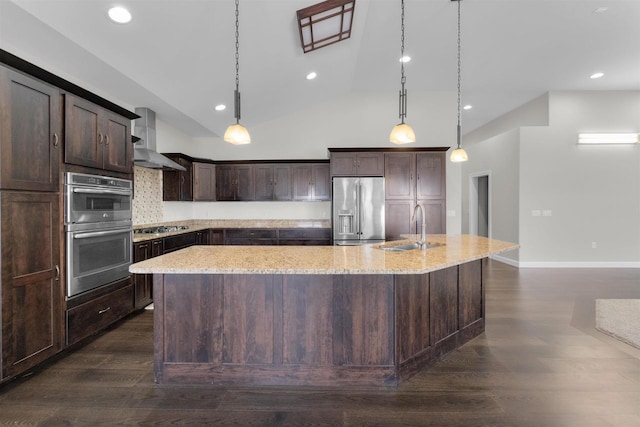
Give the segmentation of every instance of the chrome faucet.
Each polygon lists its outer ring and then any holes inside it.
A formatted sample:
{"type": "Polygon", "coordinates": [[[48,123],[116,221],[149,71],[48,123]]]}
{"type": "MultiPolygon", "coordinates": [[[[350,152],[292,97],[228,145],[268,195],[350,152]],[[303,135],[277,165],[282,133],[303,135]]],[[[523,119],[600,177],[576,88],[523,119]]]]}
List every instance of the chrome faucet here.
{"type": "MultiPolygon", "coordinates": [[[[422,219],[421,239],[417,242],[421,247],[426,247],[427,243],[426,228],[426,220],[424,210],[421,204],[416,204],[415,208],[414,209],[411,221],[415,223],[416,215],[417,211],[420,210],[421,211],[422,219]]],[[[416,235],[417,233],[417,228],[416,230],[416,235]]]]}

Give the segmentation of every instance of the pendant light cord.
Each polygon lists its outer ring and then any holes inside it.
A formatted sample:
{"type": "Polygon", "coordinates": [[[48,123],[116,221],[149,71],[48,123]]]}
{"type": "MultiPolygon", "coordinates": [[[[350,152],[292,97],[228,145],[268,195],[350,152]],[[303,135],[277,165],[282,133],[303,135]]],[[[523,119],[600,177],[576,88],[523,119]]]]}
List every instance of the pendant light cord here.
{"type": "Polygon", "coordinates": [[[234,112],[237,123],[239,123],[240,117],[240,103],[239,80],[239,0],[235,0],[235,68],[236,72],[235,79],[235,86],[236,84],[234,95],[234,112]]]}
{"type": "Polygon", "coordinates": [[[404,0],[401,0],[401,54],[400,58],[401,66],[401,86],[399,106],[399,116],[403,125],[406,114],[406,100],[407,96],[405,86],[406,81],[404,65],[404,54],[405,32],[405,27],[404,23],[405,17],[405,5],[404,0]]]}
{"type": "Polygon", "coordinates": [[[457,0],[457,23],[458,21],[457,30],[457,147],[460,148],[461,140],[461,19],[460,6],[461,0],[457,0]]]}

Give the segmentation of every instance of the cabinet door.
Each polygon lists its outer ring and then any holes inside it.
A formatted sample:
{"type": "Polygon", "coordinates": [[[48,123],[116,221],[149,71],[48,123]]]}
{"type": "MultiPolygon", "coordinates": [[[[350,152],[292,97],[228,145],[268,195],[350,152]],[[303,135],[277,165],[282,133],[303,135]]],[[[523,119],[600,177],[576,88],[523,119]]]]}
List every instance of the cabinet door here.
{"type": "Polygon", "coordinates": [[[357,174],[357,163],[356,154],[351,152],[337,152],[335,153],[331,153],[330,162],[331,176],[353,176],[357,174]]]}
{"type": "Polygon", "coordinates": [[[2,316],[2,377],[14,376],[38,364],[61,350],[64,324],[62,305],[64,294],[64,286],[60,279],[60,241],[61,231],[59,193],[28,193],[4,191],[0,193],[2,262],[1,280],[2,316]]]}
{"type": "Polygon", "coordinates": [[[193,201],[193,163],[187,159],[181,158],[177,162],[187,170],[183,171],[179,171],[180,179],[180,201],[193,201]]]}
{"type": "Polygon", "coordinates": [[[4,67],[0,67],[0,112],[0,140],[2,144],[1,151],[1,177],[0,187],[4,189],[50,191],[58,191],[59,151],[61,147],[61,132],[60,95],[57,89],[4,67]]]}
{"type": "Polygon", "coordinates": [[[400,240],[402,234],[412,234],[416,232],[413,223],[411,219],[414,207],[414,200],[388,200],[385,204],[385,236],[386,240],[400,240]]]}
{"type": "Polygon", "coordinates": [[[218,201],[230,201],[235,200],[235,168],[230,165],[218,165],[216,168],[216,197],[218,201]]]}
{"type": "MultiPolygon", "coordinates": [[[[446,204],[445,200],[418,200],[418,203],[422,205],[424,209],[426,219],[427,231],[426,229],[427,235],[432,234],[446,234],[446,204]]],[[[417,226],[421,226],[421,219],[420,222],[417,226]]]]}
{"type": "Polygon", "coordinates": [[[446,179],[445,172],[446,158],[445,153],[437,152],[439,153],[418,153],[416,157],[417,171],[417,193],[416,198],[421,200],[428,199],[444,199],[446,196],[446,179]]]}
{"type": "Polygon", "coordinates": [[[186,171],[168,170],[163,170],[163,201],[193,201],[193,164],[191,161],[180,156],[170,155],[167,157],[184,167],[186,171]]]}
{"type": "MultiPolygon", "coordinates": [[[[133,274],[134,292],[134,309],[141,309],[152,302],[152,291],[153,275],[149,274],[133,274]]],[[[143,261],[152,257],[152,241],[134,243],[133,248],[134,249],[133,256],[134,262],[138,262],[143,261]]]]}
{"type": "Polygon", "coordinates": [[[316,164],[311,167],[312,177],[313,200],[320,200],[329,201],[331,198],[331,188],[330,181],[329,164],[316,164]]]}
{"type": "MultiPolygon", "coordinates": [[[[291,165],[287,164],[275,164],[274,169],[273,200],[285,201],[292,200],[292,176],[291,165]]],[[[327,169],[328,171],[328,164],[327,169]]]]}
{"type": "Polygon", "coordinates": [[[224,243],[224,230],[222,229],[210,229],[210,233],[209,242],[210,245],[223,245],[224,243]]]}
{"type": "Polygon", "coordinates": [[[254,164],[255,196],[255,200],[274,200],[274,166],[270,164],[254,164]]]}
{"type": "Polygon", "coordinates": [[[216,196],[215,165],[206,163],[193,163],[193,175],[194,179],[193,186],[193,201],[216,201],[216,196]]]}
{"type": "Polygon", "coordinates": [[[103,110],[103,119],[102,132],[104,136],[103,145],[103,163],[102,168],[108,170],[127,173],[132,173],[132,159],[133,147],[131,141],[131,120],[106,110],[103,110]]]}
{"type": "Polygon", "coordinates": [[[416,158],[414,153],[389,153],[385,155],[385,197],[387,200],[392,199],[415,199],[415,185],[416,165],[415,160],[416,158]]]}
{"type": "Polygon", "coordinates": [[[312,178],[312,169],[311,164],[300,164],[294,166],[292,171],[293,179],[292,191],[293,200],[311,200],[312,198],[311,182],[312,178]]]}
{"type": "Polygon", "coordinates": [[[65,163],[96,168],[102,168],[102,163],[104,136],[101,131],[100,108],[92,103],[81,99],[69,94],[65,94],[65,152],[64,159],[65,163]]]}
{"type": "Polygon", "coordinates": [[[363,152],[361,153],[357,153],[356,158],[357,175],[361,176],[384,176],[385,171],[384,166],[384,153],[372,152],[363,152]]]}
{"type": "Polygon", "coordinates": [[[247,201],[251,201],[255,199],[255,190],[253,169],[253,165],[248,164],[246,165],[236,165],[236,200],[247,201]]]}

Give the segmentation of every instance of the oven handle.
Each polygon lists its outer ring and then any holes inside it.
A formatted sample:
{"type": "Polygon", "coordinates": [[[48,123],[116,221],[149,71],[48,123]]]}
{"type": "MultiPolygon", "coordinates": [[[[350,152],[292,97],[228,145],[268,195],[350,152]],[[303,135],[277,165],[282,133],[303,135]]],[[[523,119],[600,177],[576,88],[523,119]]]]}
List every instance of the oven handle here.
{"type": "Polygon", "coordinates": [[[110,235],[126,233],[130,233],[130,230],[126,229],[122,230],[111,230],[94,232],[82,233],[75,234],[73,237],[75,239],[83,239],[110,235]]]}
{"type": "Polygon", "coordinates": [[[123,195],[128,196],[126,195],[131,195],[131,191],[122,191],[106,189],[82,188],[73,188],[73,193],[92,194],[106,194],[123,195]]]}

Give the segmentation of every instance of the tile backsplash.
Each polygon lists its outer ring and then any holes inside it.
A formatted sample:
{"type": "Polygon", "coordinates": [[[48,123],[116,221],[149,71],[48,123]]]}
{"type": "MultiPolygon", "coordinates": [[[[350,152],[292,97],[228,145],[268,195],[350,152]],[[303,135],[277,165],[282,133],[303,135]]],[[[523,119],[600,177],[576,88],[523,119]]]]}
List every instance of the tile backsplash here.
{"type": "Polygon", "coordinates": [[[132,203],[132,207],[133,225],[158,223],[163,221],[162,180],[162,170],[152,169],[134,166],[134,197],[132,203]]]}

